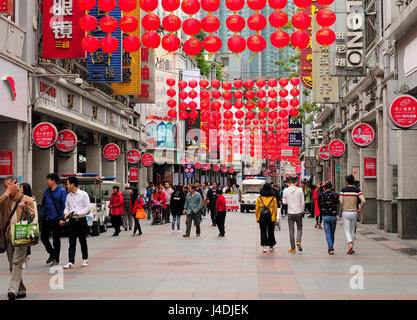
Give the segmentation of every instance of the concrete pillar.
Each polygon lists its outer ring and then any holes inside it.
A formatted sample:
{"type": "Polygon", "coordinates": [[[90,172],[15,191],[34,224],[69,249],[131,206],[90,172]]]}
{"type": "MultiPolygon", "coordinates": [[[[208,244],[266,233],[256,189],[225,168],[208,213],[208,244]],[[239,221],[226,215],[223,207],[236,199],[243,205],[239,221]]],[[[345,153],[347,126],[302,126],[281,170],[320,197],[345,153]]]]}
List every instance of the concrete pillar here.
{"type": "Polygon", "coordinates": [[[92,145],[90,146],[86,146],[86,171],[89,173],[97,173],[101,178],[102,174],[102,148],[98,145],[92,145]]]}
{"type": "Polygon", "coordinates": [[[33,164],[32,162],[33,169],[32,186],[32,190],[36,198],[38,203],[42,200],[43,192],[46,187],[46,178],[47,174],[54,171],[54,149],[52,148],[44,150],[37,147],[33,145],[32,154],[33,164]]]}
{"type": "MultiPolygon", "coordinates": [[[[120,157],[115,161],[116,169],[116,180],[124,186],[125,182],[127,181],[126,164],[126,152],[122,151],[120,157]]],[[[122,150],[124,149],[121,146],[122,150]]]]}
{"type": "Polygon", "coordinates": [[[107,177],[117,177],[116,168],[116,161],[109,161],[103,158],[102,159],[102,176],[107,177]]]}
{"type": "Polygon", "coordinates": [[[71,173],[77,173],[77,165],[78,161],[77,156],[77,146],[73,151],[67,154],[62,153],[58,153],[58,166],[57,170],[59,175],[71,173]]]}
{"type": "Polygon", "coordinates": [[[361,189],[366,199],[366,204],[362,213],[361,218],[361,223],[366,224],[377,224],[377,200],[376,202],[377,194],[377,183],[375,178],[371,179],[364,179],[364,158],[371,157],[376,157],[376,148],[367,147],[360,149],[360,177],[361,189]]]}
{"type": "Polygon", "coordinates": [[[384,229],[385,224],[384,205],[384,183],[386,179],[384,173],[385,175],[384,164],[384,127],[385,129],[383,113],[382,111],[377,111],[376,116],[376,125],[375,136],[376,142],[374,141],[372,145],[376,144],[377,150],[377,164],[376,162],[377,170],[377,225],[377,229],[384,229]]]}
{"type": "MultiPolygon", "coordinates": [[[[351,137],[351,131],[350,129],[347,133],[347,137],[346,141],[347,145],[347,161],[346,159],[347,166],[346,171],[347,169],[347,175],[352,174],[353,170],[353,167],[360,167],[360,163],[359,148],[353,141],[351,137]]],[[[345,180],[343,176],[343,179],[342,186],[345,186],[345,180]]]]}

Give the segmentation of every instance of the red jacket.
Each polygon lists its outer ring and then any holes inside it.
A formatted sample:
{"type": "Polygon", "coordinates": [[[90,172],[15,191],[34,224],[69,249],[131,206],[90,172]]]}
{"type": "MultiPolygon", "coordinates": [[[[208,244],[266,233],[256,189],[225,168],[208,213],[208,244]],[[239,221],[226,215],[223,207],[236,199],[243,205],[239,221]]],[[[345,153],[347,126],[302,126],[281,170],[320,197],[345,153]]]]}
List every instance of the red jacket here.
{"type": "Polygon", "coordinates": [[[115,194],[116,193],[112,193],[110,203],[111,207],[112,206],[111,210],[111,214],[114,215],[124,215],[124,211],[123,204],[124,201],[122,193],[120,191],[115,194]]]}
{"type": "Polygon", "coordinates": [[[217,197],[216,207],[216,211],[218,212],[221,211],[226,211],[226,202],[224,197],[223,194],[222,194],[217,197]]]}
{"type": "Polygon", "coordinates": [[[318,196],[318,188],[316,188],[313,192],[313,198],[315,201],[315,216],[320,216],[320,212],[318,196]]]}
{"type": "Polygon", "coordinates": [[[142,197],[140,196],[139,195],[137,199],[135,199],[135,200],[133,208],[131,208],[131,213],[134,215],[136,215],[136,211],[141,208],[144,208],[145,204],[145,202],[144,202],[142,197]],[[139,201],[138,203],[138,199],[139,197],[139,201]]]}
{"type": "Polygon", "coordinates": [[[165,209],[167,208],[166,203],[166,197],[164,192],[156,192],[154,196],[154,202],[158,201],[162,203],[163,204],[163,208],[165,209]]]}

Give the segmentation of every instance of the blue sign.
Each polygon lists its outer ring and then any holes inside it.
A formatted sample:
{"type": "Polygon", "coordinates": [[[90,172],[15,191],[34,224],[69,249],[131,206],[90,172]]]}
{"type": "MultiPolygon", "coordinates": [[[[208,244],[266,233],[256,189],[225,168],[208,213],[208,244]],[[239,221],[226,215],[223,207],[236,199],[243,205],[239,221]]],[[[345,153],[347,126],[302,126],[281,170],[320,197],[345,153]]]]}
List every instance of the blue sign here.
{"type": "Polygon", "coordinates": [[[297,147],[301,147],[302,145],[302,133],[289,133],[289,146],[297,147]]]}
{"type": "MultiPolygon", "coordinates": [[[[94,52],[92,58],[89,54],[87,61],[87,67],[89,74],[88,82],[122,82],[123,74],[122,67],[123,61],[122,32],[119,26],[111,35],[117,39],[119,43],[118,49],[111,54],[106,53],[100,48],[98,51],[94,52]]],[[[95,17],[99,21],[107,14],[96,7],[90,11],[89,14],[95,17]]],[[[122,17],[122,11],[117,7],[108,14],[119,22],[122,17]]],[[[109,35],[101,31],[97,25],[97,28],[90,33],[91,35],[96,37],[100,40],[109,35]]]]}
{"type": "Polygon", "coordinates": [[[185,178],[192,178],[190,179],[194,178],[195,171],[194,166],[193,164],[186,164],[184,170],[185,178]]]}

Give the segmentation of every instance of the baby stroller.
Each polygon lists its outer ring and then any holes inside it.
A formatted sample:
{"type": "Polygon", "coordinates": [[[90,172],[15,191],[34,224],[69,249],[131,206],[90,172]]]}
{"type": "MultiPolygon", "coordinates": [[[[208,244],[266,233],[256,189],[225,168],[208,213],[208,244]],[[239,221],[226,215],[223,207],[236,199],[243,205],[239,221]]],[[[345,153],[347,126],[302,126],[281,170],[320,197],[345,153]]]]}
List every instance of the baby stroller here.
{"type": "Polygon", "coordinates": [[[152,207],[152,225],[161,224],[163,224],[162,218],[163,208],[162,203],[158,201],[155,201],[152,207]]]}

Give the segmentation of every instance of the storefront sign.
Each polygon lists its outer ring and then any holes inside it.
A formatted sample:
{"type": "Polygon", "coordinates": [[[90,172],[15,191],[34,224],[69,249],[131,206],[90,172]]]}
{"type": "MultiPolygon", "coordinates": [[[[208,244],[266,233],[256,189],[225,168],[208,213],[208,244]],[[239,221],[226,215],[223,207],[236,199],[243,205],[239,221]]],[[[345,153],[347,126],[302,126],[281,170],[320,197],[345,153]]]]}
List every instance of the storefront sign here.
{"type": "Polygon", "coordinates": [[[140,161],[141,157],[139,150],[135,149],[134,149],[127,151],[127,160],[129,164],[136,164],[140,161]]]}
{"type": "Polygon", "coordinates": [[[13,14],[13,0],[0,0],[0,15],[2,15],[9,16],[13,14]]]}
{"type": "Polygon", "coordinates": [[[129,180],[132,184],[132,182],[137,182],[135,183],[139,182],[139,169],[137,168],[130,168],[129,171],[129,180]]]}
{"type": "Polygon", "coordinates": [[[411,127],[417,123],[417,99],[412,96],[408,95],[403,95],[394,99],[390,105],[389,110],[389,115],[391,120],[396,126],[400,128],[407,129],[411,127]]]}
{"type": "Polygon", "coordinates": [[[235,172],[234,168],[232,167],[231,166],[228,170],[229,173],[232,174],[235,172]]]}
{"type": "Polygon", "coordinates": [[[190,163],[190,160],[187,158],[183,158],[185,159],[181,160],[181,165],[184,166],[190,163]]]}
{"type": "Polygon", "coordinates": [[[113,143],[108,143],[103,149],[103,154],[105,159],[109,161],[114,161],[118,159],[120,155],[121,152],[120,149],[118,145],[113,143]]]}
{"type": "Polygon", "coordinates": [[[302,133],[289,133],[288,138],[289,138],[288,142],[289,146],[300,147],[302,146],[302,133]]]}
{"type": "Polygon", "coordinates": [[[320,147],[319,152],[319,156],[321,159],[326,161],[331,159],[331,154],[329,153],[329,149],[327,145],[324,145],[320,147]]]}
{"type": "Polygon", "coordinates": [[[62,152],[70,152],[76,148],[78,141],[77,135],[72,131],[70,130],[63,130],[58,133],[58,138],[55,144],[58,150],[62,152]]]}
{"type": "Polygon", "coordinates": [[[289,128],[295,129],[300,128],[302,128],[302,118],[300,118],[297,120],[293,120],[293,116],[292,118],[289,114],[288,119],[289,128]]]}
{"type": "Polygon", "coordinates": [[[85,14],[84,11],[79,8],[75,0],[43,0],[42,45],[42,57],[47,59],[54,58],[86,58],[86,53],[81,47],[81,41],[85,35],[85,32],[80,28],[79,19],[85,14]]]}
{"type": "Polygon", "coordinates": [[[187,164],[184,169],[185,178],[188,179],[188,178],[190,179],[194,178],[195,170],[194,165],[190,164],[187,164]]]}
{"type": "Polygon", "coordinates": [[[205,171],[211,170],[210,169],[210,164],[208,163],[206,163],[202,165],[202,169],[205,171]]]}
{"type": "Polygon", "coordinates": [[[142,164],[147,167],[151,166],[154,162],[154,158],[152,154],[146,153],[147,154],[143,154],[141,160],[142,164]]]}
{"type": "Polygon", "coordinates": [[[198,170],[202,168],[202,163],[198,161],[196,163],[195,161],[194,168],[198,170]]]}
{"type": "Polygon", "coordinates": [[[364,178],[376,178],[377,176],[377,168],[376,170],[377,159],[375,158],[364,158],[364,178]]]}
{"type": "Polygon", "coordinates": [[[0,150],[0,178],[4,178],[6,177],[13,176],[13,162],[12,151],[10,150],[0,150]]]}
{"type": "Polygon", "coordinates": [[[373,128],[369,125],[367,124],[360,124],[356,126],[355,126],[352,131],[352,138],[355,144],[361,147],[365,147],[371,144],[374,139],[375,135],[373,128]]]}
{"type": "Polygon", "coordinates": [[[44,149],[52,147],[55,143],[57,139],[58,135],[58,132],[56,128],[53,124],[46,122],[42,122],[35,126],[32,133],[32,137],[34,142],[39,148],[43,148],[44,149]]]}
{"type": "Polygon", "coordinates": [[[295,167],[295,170],[296,174],[301,174],[302,172],[302,167],[299,165],[295,167]]]}
{"type": "Polygon", "coordinates": [[[156,148],[157,146],[157,123],[154,121],[150,121],[146,126],[146,139],[148,146],[148,148],[156,148]]]}
{"type": "Polygon", "coordinates": [[[17,96],[16,88],[16,84],[14,78],[10,76],[6,77],[4,77],[3,80],[7,82],[10,88],[12,100],[16,100],[16,94],[17,96]]]}
{"type": "Polygon", "coordinates": [[[228,168],[224,166],[222,167],[221,168],[221,172],[226,173],[228,170],[228,168]]]}
{"type": "MultiPolygon", "coordinates": [[[[310,38],[310,42],[306,48],[300,50],[300,76],[301,82],[307,89],[311,90],[313,86],[312,83],[312,50],[311,41],[312,35],[311,28],[309,28],[303,31],[307,33],[310,38]]],[[[309,5],[307,8],[300,9],[309,16],[313,15],[312,14],[313,6],[309,5]]]]}
{"type": "Polygon", "coordinates": [[[336,157],[340,157],[345,153],[346,147],[342,140],[336,139],[334,140],[332,140],[329,144],[329,152],[332,156],[336,157]]]}
{"type": "Polygon", "coordinates": [[[213,165],[212,169],[214,172],[218,172],[220,170],[220,166],[218,165],[213,165]]]}
{"type": "Polygon", "coordinates": [[[240,206],[238,194],[229,194],[223,193],[224,196],[226,204],[226,209],[227,211],[232,210],[239,210],[240,208],[240,206]]]}

